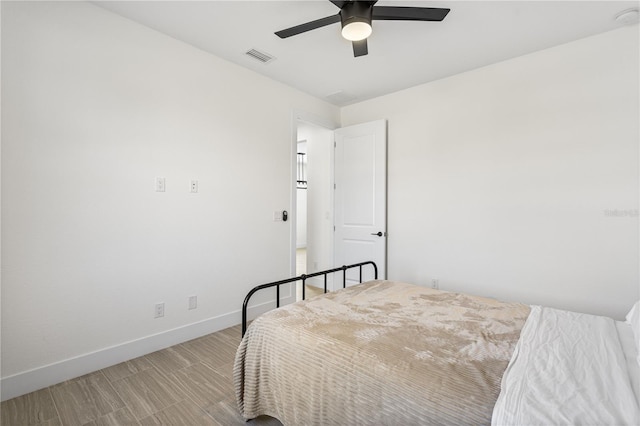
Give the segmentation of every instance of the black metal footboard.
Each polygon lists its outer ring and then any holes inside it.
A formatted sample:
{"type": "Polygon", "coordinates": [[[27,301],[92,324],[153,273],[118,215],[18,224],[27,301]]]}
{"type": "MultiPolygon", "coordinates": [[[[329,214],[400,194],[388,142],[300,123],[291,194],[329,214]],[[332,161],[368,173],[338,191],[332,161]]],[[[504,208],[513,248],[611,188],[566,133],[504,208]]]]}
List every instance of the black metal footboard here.
{"type": "Polygon", "coordinates": [[[248,303],[253,294],[260,290],[276,286],[276,308],[280,307],[280,285],[302,281],[302,299],[305,300],[305,284],[307,279],[319,276],[324,276],[324,293],[327,293],[327,278],[328,274],[343,271],[343,288],[346,288],[346,270],[354,268],[359,268],[359,282],[362,283],[362,267],[366,265],[372,265],[374,269],[374,279],[378,279],[378,272],[377,265],[372,261],[363,262],[344,266],[328,270],[316,272],[311,274],[303,274],[299,276],[259,285],[250,290],[243,302],[242,315],[242,337],[245,333],[247,328],[247,311],[248,303]]]}

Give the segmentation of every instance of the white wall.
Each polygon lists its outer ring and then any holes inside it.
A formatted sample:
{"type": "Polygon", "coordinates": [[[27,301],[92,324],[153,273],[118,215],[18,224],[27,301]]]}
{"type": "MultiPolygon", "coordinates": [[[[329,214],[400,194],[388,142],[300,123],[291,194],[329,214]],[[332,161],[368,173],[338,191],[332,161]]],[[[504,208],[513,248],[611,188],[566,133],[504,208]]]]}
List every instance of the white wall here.
{"type": "Polygon", "coordinates": [[[389,138],[388,169],[388,277],[428,285],[433,278],[439,279],[441,288],[622,318],[634,301],[640,298],[638,236],[639,57],[638,26],[623,28],[341,109],[343,126],[383,118],[388,119],[389,138]],[[618,217],[607,216],[607,211],[616,209],[632,216],[618,217]]]}
{"type": "Polygon", "coordinates": [[[239,321],[241,302],[251,286],[290,274],[290,222],[274,222],[274,210],[291,210],[291,111],[304,111],[332,122],[340,119],[337,108],[84,2],[2,2],[2,375],[3,399],[78,375],[239,321]],[[154,193],[154,177],[166,177],[166,193],[154,193]],[[165,318],[153,319],[154,303],[165,302],[165,318]],[[198,295],[198,310],[187,311],[187,297],[198,295]],[[199,179],[199,194],[188,193],[190,179],[199,179]]]}

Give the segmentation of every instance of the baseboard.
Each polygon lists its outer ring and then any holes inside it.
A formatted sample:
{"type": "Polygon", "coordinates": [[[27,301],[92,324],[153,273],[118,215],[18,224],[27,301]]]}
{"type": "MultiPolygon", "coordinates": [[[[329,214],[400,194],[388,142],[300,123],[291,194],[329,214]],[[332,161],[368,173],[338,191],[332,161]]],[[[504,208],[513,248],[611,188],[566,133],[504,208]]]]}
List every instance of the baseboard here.
{"type": "Polygon", "coordinates": [[[311,277],[313,278],[309,278],[306,280],[306,284],[309,285],[319,288],[324,288],[324,279],[321,277],[311,277]]]}
{"type": "MultiPolygon", "coordinates": [[[[0,400],[4,401],[22,395],[123,362],[233,326],[241,323],[241,310],[229,313],[132,341],[37,368],[0,379],[0,400]]],[[[249,319],[253,318],[274,308],[276,302],[272,300],[248,308],[249,319]]],[[[295,295],[281,298],[281,306],[295,302],[295,295]]]]}

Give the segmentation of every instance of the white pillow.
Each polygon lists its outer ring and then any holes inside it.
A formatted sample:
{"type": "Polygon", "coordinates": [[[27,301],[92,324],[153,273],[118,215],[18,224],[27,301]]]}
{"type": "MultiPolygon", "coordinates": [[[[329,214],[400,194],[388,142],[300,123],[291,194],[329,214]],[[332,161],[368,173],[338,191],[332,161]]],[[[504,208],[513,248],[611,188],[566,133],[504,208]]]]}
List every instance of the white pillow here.
{"type": "Polygon", "coordinates": [[[636,302],[629,312],[626,317],[626,322],[631,326],[634,336],[638,352],[637,361],[640,366],[640,300],[636,302]]]}

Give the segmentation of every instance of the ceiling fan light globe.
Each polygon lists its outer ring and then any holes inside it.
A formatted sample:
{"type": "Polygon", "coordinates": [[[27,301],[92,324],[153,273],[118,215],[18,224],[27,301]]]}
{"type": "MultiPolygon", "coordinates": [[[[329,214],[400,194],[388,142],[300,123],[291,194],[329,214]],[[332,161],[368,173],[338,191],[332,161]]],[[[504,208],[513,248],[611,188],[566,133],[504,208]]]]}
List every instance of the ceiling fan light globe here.
{"type": "Polygon", "coordinates": [[[352,22],[342,27],[342,36],[346,39],[350,41],[358,41],[363,40],[370,36],[372,32],[372,26],[366,22],[352,22]]]}

